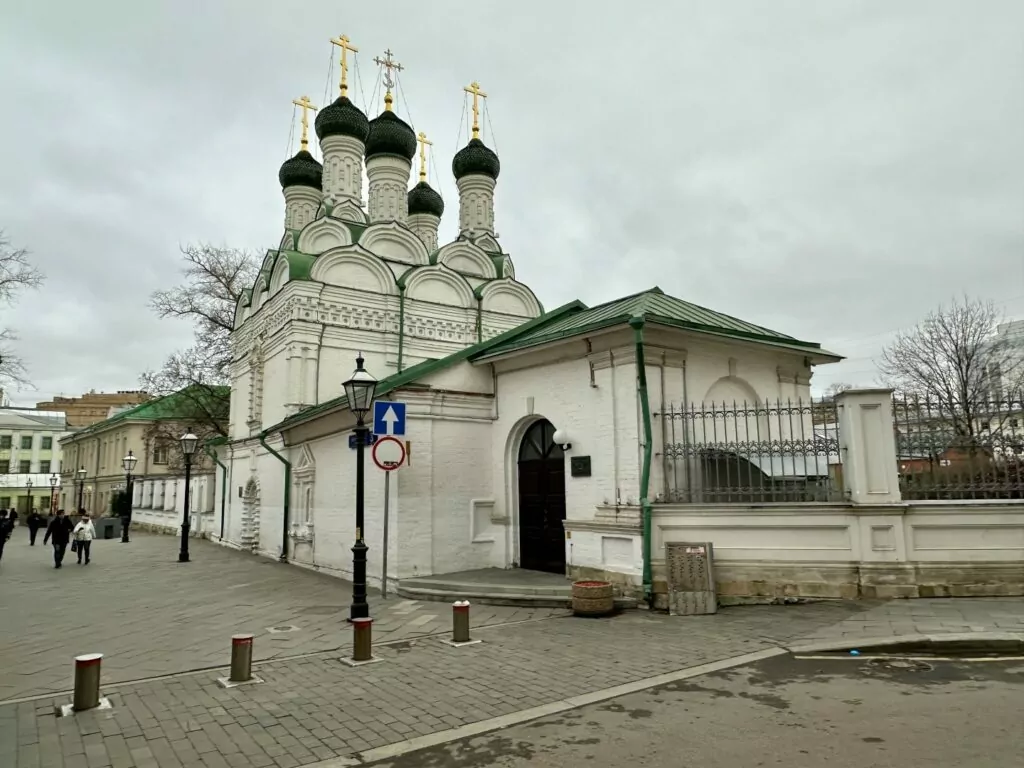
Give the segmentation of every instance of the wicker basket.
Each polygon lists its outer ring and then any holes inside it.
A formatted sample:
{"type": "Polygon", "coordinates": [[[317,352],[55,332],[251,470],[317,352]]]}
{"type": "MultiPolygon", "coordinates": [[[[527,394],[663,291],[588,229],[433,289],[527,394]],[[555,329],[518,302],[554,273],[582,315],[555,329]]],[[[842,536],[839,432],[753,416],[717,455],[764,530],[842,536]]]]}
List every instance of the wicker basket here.
{"type": "Polygon", "coordinates": [[[602,581],[577,581],[572,584],[572,609],[574,614],[578,616],[597,617],[611,615],[614,611],[614,591],[611,583],[602,581]]]}

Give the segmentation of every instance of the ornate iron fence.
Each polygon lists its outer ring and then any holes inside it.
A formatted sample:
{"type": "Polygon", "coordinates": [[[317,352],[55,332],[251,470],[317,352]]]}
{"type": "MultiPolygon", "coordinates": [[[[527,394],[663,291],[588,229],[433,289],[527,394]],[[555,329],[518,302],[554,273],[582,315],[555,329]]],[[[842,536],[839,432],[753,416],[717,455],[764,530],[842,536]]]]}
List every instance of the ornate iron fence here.
{"type": "Polygon", "coordinates": [[[782,401],[715,403],[664,406],[660,414],[665,442],[664,458],[665,500],[680,503],[743,503],[840,501],[844,499],[839,434],[839,406],[832,400],[788,400],[782,401]]]}
{"type": "Polygon", "coordinates": [[[903,500],[953,500],[1016,499],[1024,498],[1024,400],[1021,395],[995,399],[976,400],[897,394],[893,397],[893,407],[897,462],[903,500]]]}

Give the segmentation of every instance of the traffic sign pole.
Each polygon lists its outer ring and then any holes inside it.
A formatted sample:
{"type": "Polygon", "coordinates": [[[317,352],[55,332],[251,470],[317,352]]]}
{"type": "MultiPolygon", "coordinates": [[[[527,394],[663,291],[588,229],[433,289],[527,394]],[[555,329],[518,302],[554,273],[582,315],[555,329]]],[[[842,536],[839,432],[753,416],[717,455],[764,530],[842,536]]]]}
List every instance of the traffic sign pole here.
{"type": "Polygon", "coordinates": [[[383,599],[387,599],[387,577],[389,538],[389,506],[390,484],[391,472],[386,470],[384,484],[383,540],[382,557],[382,586],[381,590],[383,599]]]}

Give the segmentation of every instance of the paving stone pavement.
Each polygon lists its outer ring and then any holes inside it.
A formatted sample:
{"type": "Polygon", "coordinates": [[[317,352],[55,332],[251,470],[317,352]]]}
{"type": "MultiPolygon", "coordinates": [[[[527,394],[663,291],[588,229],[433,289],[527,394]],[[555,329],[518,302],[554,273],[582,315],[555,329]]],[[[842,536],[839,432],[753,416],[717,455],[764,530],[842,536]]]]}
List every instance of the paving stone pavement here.
{"type": "Polygon", "coordinates": [[[802,640],[807,643],[871,639],[896,636],[977,633],[1024,633],[1024,598],[1004,597],[987,598],[928,598],[882,602],[863,603],[865,609],[831,626],[824,626],[802,640]]]}
{"type": "MultiPolygon", "coordinates": [[[[6,547],[0,566],[0,701],[70,689],[73,656],[93,652],[104,653],[104,680],[111,682],[141,679],[224,664],[230,655],[230,635],[247,631],[255,634],[254,656],[257,660],[330,650],[350,644],[351,630],[346,621],[352,586],[342,580],[198,540],[190,541],[191,563],[177,563],[179,539],[170,536],[135,534],[127,545],[117,540],[96,540],[92,547],[92,564],[78,567],[70,550],[60,570],[53,567],[51,546],[29,546],[27,528],[18,526],[6,547]],[[269,632],[273,627],[298,627],[295,631],[269,632]]],[[[446,603],[409,601],[394,596],[386,600],[371,589],[370,600],[377,640],[410,638],[449,630],[452,610],[446,603]]],[[[473,620],[478,626],[566,615],[564,610],[477,606],[473,620]]]]}
{"type": "Polygon", "coordinates": [[[1024,619],[1024,598],[930,600],[735,607],[703,617],[671,617],[637,610],[605,620],[576,619],[561,612],[474,607],[474,633],[481,644],[454,649],[424,632],[448,629],[449,609],[444,604],[373,600],[378,663],[354,668],[343,663],[351,638],[342,614],[350,593],[343,582],[198,542],[193,564],[176,564],[176,543],[169,537],[137,537],[130,546],[100,541],[94,565],[55,570],[37,561],[48,555],[8,545],[0,573],[0,626],[13,642],[0,643],[0,690],[67,689],[71,655],[86,650],[84,638],[110,655],[104,662],[104,692],[114,706],[57,719],[53,708],[69,702],[66,693],[0,705],[0,768],[230,768],[246,766],[302,766],[387,745],[742,654],[817,640],[851,639],[908,633],[1018,631],[1024,619]],[[253,670],[266,682],[225,690],[216,683],[222,669],[114,685],[116,681],[224,664],[228,635],[243,630],[257,633],[257,656],[276,655],[253,670]],[[277,640],[265,628],[290,623],[301,627],[277,640]],[[131,661],[116,665],[121,653],[131,661]]]}
{"type": "Polygon", "coordinates": [[[859,607],[849,604],[820,604],[807,606],[735,608],[712,617],[677,618],[635,610],[609,620],[562,618],[474,630],[481,644],[454,649],[437,638],[424,638],[375,649],[381,662],[352,668],[335,653],[271,662],[253,670],[266,682],[224,690],[216,682],[219,673],[209,672],[115,687],[105,691],[113,706],[108,712],[95,710],[66,718],[54,718],[54,707],[67,702],[67,696],[0,706],[0,766],[15,768],[155,768],[249,766],[301,766],[448,729],[657,675],[774,646],[845,618],[859,607]]]}

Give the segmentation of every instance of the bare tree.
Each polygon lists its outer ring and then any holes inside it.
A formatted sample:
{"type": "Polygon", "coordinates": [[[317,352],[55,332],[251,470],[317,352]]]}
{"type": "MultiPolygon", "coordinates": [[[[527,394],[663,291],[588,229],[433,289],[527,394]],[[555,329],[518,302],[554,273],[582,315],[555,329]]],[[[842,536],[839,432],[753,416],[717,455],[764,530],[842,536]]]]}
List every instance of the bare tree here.
{"type": "Polygon", "coordinates": [[[173,352],[159,369],[145,372],[141,378],[142,387],[155,396],[184,391],[194,405],[193,428],[200,437],[209,430],[212,436],[225,433],[229,398],[229,370],[231,359],[229,337],[238,300],[254,282],[259,266],[259,254],[248,250],[200,244],[181,248],[184,260],[183,284],[156,292],[151,296],[151,306],[161,318],[174,318],[191,321],[194,331],[194,343],[190,348],[173,352]]]}
{"type": "Polygon", "coordinates": [[[823,399],[829,401],[833,401],[835,397],[843,392],[855,388],[851,384],[843,382],[834,382],[824,391],[823,399]]]}
{"type": "MultiPolygon", "coordinates": [[[[0,306],[7,306],[14,303],[24,289],[35,289],[41,286],[44,280],[42,272],[30,262],[28,250],[13,247],[2,229],[0,232],[0,306]]],[[[12,344],[18,339],[16,332],[9,328],[1,328],[0,333],[0,383],[28,384],[27,373],[21,358],[13,352],[12,344]]]]}
{"type": "Polygon", "coordinates": [[[1024,382],[1024,352],[1009,339],[997,335],[997,328],[1002,318],[993,303],[965,297],[932,312],[914,329],[901,333],[884,349],[878,366],[887,384],[902,391],[903,407],[909,415],[916,409],[926,408],[929,413],[941,412],[942,418],[951,424],[956,435],[970,438],[980,430],[992,428],[991,419],[1004,416],[1013,409],[1011,401],[1019,400],[1024,382]],[[922,400],[928,405],[922,406],[910,405],[922,400]]]}

